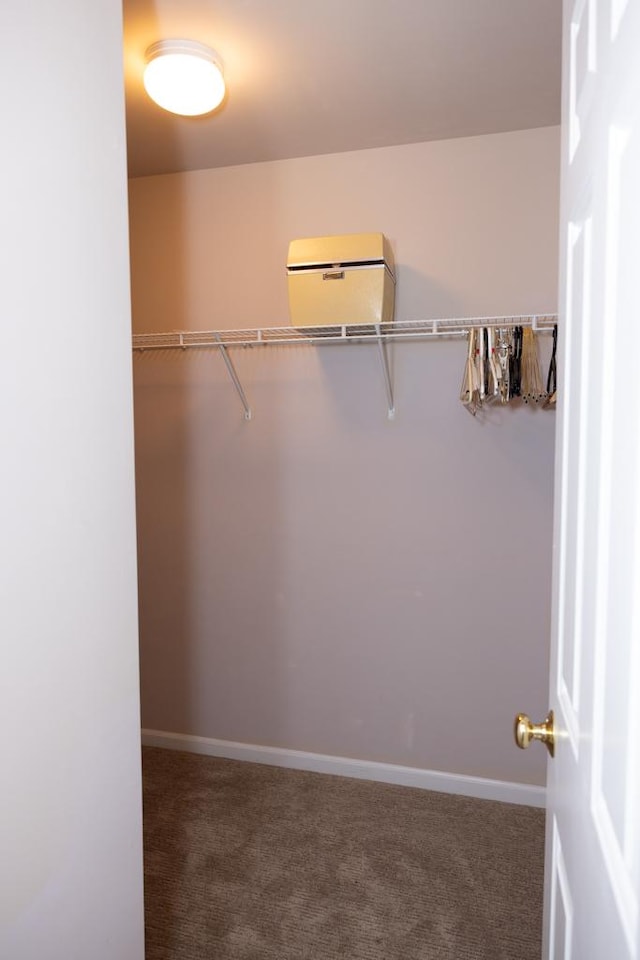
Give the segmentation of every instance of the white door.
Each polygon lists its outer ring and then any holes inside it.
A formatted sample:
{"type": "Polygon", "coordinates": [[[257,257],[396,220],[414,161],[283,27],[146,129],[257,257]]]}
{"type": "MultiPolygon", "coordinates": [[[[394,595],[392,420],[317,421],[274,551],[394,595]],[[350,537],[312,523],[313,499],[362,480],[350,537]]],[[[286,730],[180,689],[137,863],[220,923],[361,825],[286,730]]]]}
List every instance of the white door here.
{"type": "Polygon", "coordinates": [[[545,959],[561,960],[638,960],[640,956],[640,787],[639,782],[640,682],[640,0],[566,0],[564,22],[564,49],[561,265],[561,343],[563,395],[558,420],[554,578],[554,630],[550,687],[556,727],[556,757],[550,761],[545,898],[545,959]]]}

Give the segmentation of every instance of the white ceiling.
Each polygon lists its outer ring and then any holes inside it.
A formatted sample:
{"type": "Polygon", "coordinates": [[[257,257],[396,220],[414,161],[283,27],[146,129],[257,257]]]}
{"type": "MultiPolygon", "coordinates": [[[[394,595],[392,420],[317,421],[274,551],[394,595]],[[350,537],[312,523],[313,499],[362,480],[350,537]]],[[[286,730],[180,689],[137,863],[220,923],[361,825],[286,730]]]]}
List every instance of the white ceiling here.
{"type": "Polygon", "coordinates": [[[322,4],[303,0],[124,0],[127,126],[130,176],[138,176],[287,158],[552,125],[560,122],[561,0],[323,0],[322,4]],[[141,86],[145,50],[153,41],[173,37],[199,40],[215,48],[224,62],[228,94],[221,108],[205,118],[177,118],[150,102],[141,86]]]}

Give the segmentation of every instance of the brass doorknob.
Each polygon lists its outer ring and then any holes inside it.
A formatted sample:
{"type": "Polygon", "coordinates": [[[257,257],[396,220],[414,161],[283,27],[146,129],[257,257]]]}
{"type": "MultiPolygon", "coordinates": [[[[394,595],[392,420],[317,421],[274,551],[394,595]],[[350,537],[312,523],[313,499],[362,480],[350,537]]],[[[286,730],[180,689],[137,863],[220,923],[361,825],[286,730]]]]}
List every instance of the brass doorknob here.
{"type": "Polygon", "coordinates": [[[533,724],[528,716],[522,713],[518,714],[515,719],[515,739],[518,747],[525,750],[530,744],[532,740],[538,740],[545,743],[550,755],[554,756],[555,741],[554,718],[553,711],[550,711],[542,724],[533,724]]]}

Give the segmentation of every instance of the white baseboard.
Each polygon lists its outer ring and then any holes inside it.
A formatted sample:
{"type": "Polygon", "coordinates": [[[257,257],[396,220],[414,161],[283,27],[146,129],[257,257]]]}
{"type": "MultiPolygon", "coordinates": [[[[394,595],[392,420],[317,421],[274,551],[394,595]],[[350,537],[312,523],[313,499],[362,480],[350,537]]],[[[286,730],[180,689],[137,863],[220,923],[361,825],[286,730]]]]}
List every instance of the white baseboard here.
{"type": "Polygon", "coordinates": [[[154,730],[142,729],[142,745],[183,751],[230,759],[355,778],[504,802],[541,807],[545,806],[546,791],[543,787],[440,772],[386,763],[331,756],[288,749],[242,743],[154,730]]]}

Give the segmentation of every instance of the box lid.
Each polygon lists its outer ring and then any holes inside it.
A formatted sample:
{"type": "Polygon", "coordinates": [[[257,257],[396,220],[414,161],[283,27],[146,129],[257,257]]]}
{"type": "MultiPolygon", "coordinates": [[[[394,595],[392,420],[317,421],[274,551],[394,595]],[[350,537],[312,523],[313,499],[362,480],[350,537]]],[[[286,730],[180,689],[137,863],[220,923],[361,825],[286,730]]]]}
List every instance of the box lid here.
{"type": "Polygon", "coordinates": [[[392,273],[394,265],[392,250],[388,239],[381,233],[363,233],[292,240],[290,244],[286,268],[293,270],[314,267],[324,267],[337,265],[386,264],[392,273]]]}

